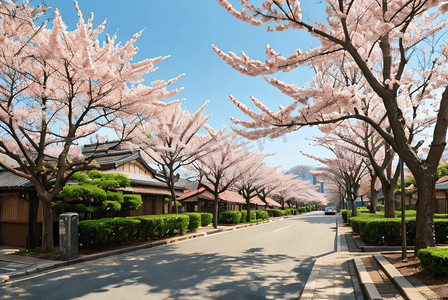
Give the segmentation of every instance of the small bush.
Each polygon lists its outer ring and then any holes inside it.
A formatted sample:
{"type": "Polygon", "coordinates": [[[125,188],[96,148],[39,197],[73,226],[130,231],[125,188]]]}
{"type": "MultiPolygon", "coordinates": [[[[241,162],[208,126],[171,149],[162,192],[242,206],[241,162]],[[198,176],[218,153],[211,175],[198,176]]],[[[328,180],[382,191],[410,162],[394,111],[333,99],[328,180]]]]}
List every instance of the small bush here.
{"type": "Polygon", "coordinates": [[[283,216],[285,215],[285,211],[275,208],[273,209],[268,209],[265,211],[272,212],[274,217],[278,217],[283,216]]]}
{"type": "Polygon", "coordinates": [[[94,246],[96,248],[108,245],[111,237],[113,233],[113,226],[107,221],[112,219],[101,219],[99,220],[84,220],[78,222],[78,226],[80,233],[80,243],[84,245],[85,247],[89,249],[94,246]]]}
{"type": "Polygon", "coordinates": [[[448,276],[448,249],[442,248],[429,247],[429,248],[419,250],[417,255],[421,262],[420,265],[426,270],[432,272],[436,275],[443,276],[448,276]]]}
{"type": "Polygon", "coordinates": [[[285,208],[285,212],[289,215],[293,215],[295,210],[296,211],[298,211],[294,208],[285,208]]]}
{"type": "Polygon", "coordinates": [[[345,209],[341,209],[340,211],[342,216],[345,223],[350,223],[351,215],[352,215],[352,211],[350,210],[345,209]]]}
{"type": "Polygon", "coordinates": [[[213,218],[213,214],[209,213],[200,213],[201,215],[201,227],[207,227],[211,222],[212,224],[213,218]]]}
{"type": "Polygon", "coordinates": [[[198,213],[190,212],[186,212],[188,213],[182,213],[182,215],[186,215],[189,216],[189,220],[188,229],[189,231],[193,231],[197,229],[197,228],[201,226],[201,215],[198,213]]]}
{"type": "MultiPolygon", "coordinates": [[[[242,223],[246,223],[247,217],[247,210],[243,210],[239,212],[242,214],[240,222],[242,223]]],[[[255,210],[251,210],[250,213],[250,221],[256,220],[257,219],[256,215],[256,211],[255,210]]]]}
{"type": "Polygon", "coordinates": [[[360,212],[369,212],[369,209],[367,207],[363,206],[359,207],[357,207],[357,211],[360,212]]]}
{"type": "Polygon", "coordinates": [[[242,215],[242,213],[238,211],[225,211],[220,214],[218,220],[219,223],[228,224],[236,224],[240,223],[242,215]]]}
{"type": "MultiPolygon", "coordinates": [[[[363,240],[366,244],[375,245],[379,245],[394,246],[401,245],[401,219],[371,219],[369,220],[362,220],[358,224],[360,235],[363,240]]],[[[355,223],[360,219],[357,217],[352,217],[351,220],[351,224],[355,223]]]]}
{"type": "Polygon", "coordinates": [[[380,212],[384,212],[385,210],[385,205],[377,205],[377,211],[380,212]]]}
{"type": "Polygon", "coordinates": [[[261,210],[257,210],[256,213],[256,217],[257,219],[261,219],[262,221],[264,220],[268,220],[269,218],[269,213],[267,211],[261,210]]]}

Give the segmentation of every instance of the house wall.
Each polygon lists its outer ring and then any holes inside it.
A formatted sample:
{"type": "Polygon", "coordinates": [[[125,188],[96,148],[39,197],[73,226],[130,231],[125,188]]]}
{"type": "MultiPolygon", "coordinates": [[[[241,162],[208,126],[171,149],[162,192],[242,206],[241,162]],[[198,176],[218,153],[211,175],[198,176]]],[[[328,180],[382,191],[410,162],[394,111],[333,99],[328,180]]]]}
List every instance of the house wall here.
{"type": "Polygon", "coordinates": [[[106,172],[116,172],[129,173],[143,175],[153,178],[154,178],[150,172],[143,167],[140,163],[136,162],[130,162],[120,166],[114,170],[109,170],[106,172]]]}
{"type": "Polygon", "coordinates": [[[448,213],[448,203],[446,195],[446,191],[436,191],[436,198],[434,201],[434,211],[435,213],[444,214],[448,213]]]}
{"type": "MultiPolygon", "coordinates": [[[[2,192],[0,200],[0,245],[4,245],[20,247],[26,247],[28,212],[29,202],[18,196],[23,194],[28,199],[28,193],[18,192],[2,192]]],[[[58,234],[58,220],[61,210],[58,206],[52,209],[53,231],[53,237],[55,242],[55,246],[57,246],[59,241],[58,234]]],[[[35,232],[36,236],[36,240],[40,240],[42,233],[42,205],[40,199],[37,209],[37,222],[35,232]]]]}
{"type": "Polygon", "coordinates": [[[26,247],[27,224],[28,210],[28,203],[26,200],[19,198],[19,192],[14,192],[12,193],[2,193],[0,201],[0,244],[5,245],[22,247],[26,247]]]}

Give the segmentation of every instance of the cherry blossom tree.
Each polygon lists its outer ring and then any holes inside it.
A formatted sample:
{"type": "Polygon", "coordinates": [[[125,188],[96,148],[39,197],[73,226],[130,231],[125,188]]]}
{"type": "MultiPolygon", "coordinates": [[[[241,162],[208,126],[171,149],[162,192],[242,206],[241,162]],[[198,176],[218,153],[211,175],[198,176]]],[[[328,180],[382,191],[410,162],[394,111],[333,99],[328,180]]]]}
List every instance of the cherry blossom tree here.
{"type": "Polygon", "coordinates": [[[303,154],[306,156],[314,159],[325,165],[325,166],[315,170],[311,170],[309,174],[324,176],[332,181],[344,190],[348,201],[352,203],[352,216],[356,216],[357,214],[355,203],[361,180],[367,173],[365,164],[359,163],[360,156],[355,153],[342,147],[335,146],[337,147],[327,147],[335,154],[335,158],[319,158],[311,155],[303,154]]]}
{"type": "Polygon", "coordinates": [[[272,174],[268,173],[271,171],[264,162],[264,158],[271,155],[266,155],[254,153],[242,162],[238,166],[242,175],[235,183],[237,189],[239,194],[243,196],[246,201],[246,212],[247,210],[246,222],[250,222],[250,200],[257,196],[257,190],[261,189],[266,183],[266,178],[272,174]]]}
{"type": "Polygon", "coordinates": [[[235,133],[225,135],[226,127],[224,127],[220,130],[216,130],[206,124],[205,127],[209,133],[213,138],[214,146],[218,150],[210,152],[195,161],[190,165],[190,169],[194,170],[199,176],[199,181],[205,180],[204,188],[214,195],[213,226],[217,229],[218,219],[218,211],[219,195],[234,186],[235,182],[244,174],[244,167],[248,165],[246,161],[254,154],[240,150],[240,147],[245,144],[238,144],[234,142],[237,136],[235,133]]]}
{"type": "Polygon", "coordinates": [[[259,9],[252,5],[249,0],[242,2],[244,10],[236,10],[227,0],[217,0],[227,11],[237,18],[256,26],[261,26],[272,21],[275,27],[268,27],[268,31],[279,31],[291,29],[304,30],[319,41],[320,45],[305,52],[299,49],[288,57],[282,56],[269,46],[265,46],[268,59],[264,62],[252,59],[244,53],[239,57],[233,53],[226,54],[213,45],[215,52],[237,71],[250,76],[266,76],[282,71],[287,72],[301,66],[314,68],[316,74],[308,86],[301,87],[265,77],[266,81],[295,100],[288,108],[280,107],[280,112],[273,112],[252,96],[252,100],[262,113],[253,112],[232,96],[232,101],[254,121],[249,122],[232,119],[235,123],[251,130],[236,130],[239,134],[254,139],[266,136],[275,137],[307,125],[334,124],[326,128],[335,127],[339,121],[356,118],[369,123],[395,151],[413,173],[418,186],[423,187],[418,189],[416,237],[415,251],[430,246],[435,246],[434,223],[433,217],[434,209],[433,197],[435,172],[445,147],[448,124],[448,94],[446,70],[448,46],[439,42],[438,34],[448,24],[448,20],[439,21],[448,10],[448,6],[444,1],[422,0],[354,0],[350,1],[336,0],[327,0],[326,11],[328,17],[326,23],[304,19],[299,0],[265,0],[259,9]],[[428,154],[425,160],[420,159],[410,143],[406,116],[413,113],[434,118],[428,154]],[[386,131],[362,111],[362,99],[367,96],[374,97],[385,110],[391,130],[386,131]],[[354,84],[346,82],[355,75],[359,76],[354,84]],[[298,115],[293,115],[298,105],[298,115]],[[428,51],[427,44],[432,45],[428,51]],[[410,107],[417,109],[408,111],[410,107]]]}
{"type": "Polygon", "coordinates": [[[323,138],[316,140],[317,144],[323,144],[327,147],[338,146],[353,152],[359,156],[359,163],[363,163],[366,166],[371,178],[370,182],[372,212],[376,211],[375,190],[375,186],[378,177],[379,178],[385,199],[385,218],[395,218],[395,204],[394,193],[400,170],[396,168],[395,172],[392,172],[392,164],[395,153],[391,148],[371,126],[366,123],[358,121],[354,124],[344,121],[334,130],[323,138]]]}
{"type": "Polygon", "coordinates": [[[313,186],[310,182],[297,179],[296,180],[296,184],[292,186],[290,194],[292,194],[292,198],[296,199],[296,203],[297,201],[310,202],[317,202],[323,204],[327,204],[328,200],[327,201],[327,196],[323,193],[316,191],[315,186],[313,186]]]}
{"type": "MultiPolygon", "coordinates": [[[[158,173],[160,179],[167,184],[171,194],[171,198],[169,201],[168,210],[171,214],[173,203],[176,198],[175,189],[175,185],[180,175],[175,173],[181,168],[193,163],[205,155],[215,150],[218,145],[213,140],[217,138],[217,134],[213,135],[214,131],[210,135],[203,136],[198,133],[199,129],[203,126],[210,116],[202,114],[208,102],[206,102],[203,106],[192,115],[186,110],[181,110],[180,105],[176,103],[162,107],[154,112],[154,119],[144,124],[134,132],[135,136],[132,141],[139,146],[149,157],[151,162],[156,165],[158,173]]],[[[179,208],[175,205],[177,214],[179,208]]]]}
{"type": "Polygon", "coordinates": [[[285,202],[291,204],[298,201],[302,200],[304,202],[310,202],[312,201],[326,203],[325,197],[322,193],[318,193],[315,188],[310,182],[299,179],[298,176],[291,174],[286,174],[282,179],[280,184],[275,191],[277,198],[281,200],[282,208],[284,208],[285,202]]]}
{"type": "Polygon", "coordinates": [[[141,119],[150,116],[155,107],[165,105],[160,101],[176,94],[180,90],[167,91],[166,87],[179,78],[167,81],[157,80],[148,85],[143,84],[143,75],[155,71],[155,64],[166,58],[162,57],[131,63],[138,50],[134,44],[142,32],[136,34],[123,45],[116,43],[117,36],[100,38],[107,22],[101,23],[97,28],[93,28],[93,14],[86,23],[76,1],[75,5],[79,20],[75,30],[67,31],[59,11],[55,10],[51,28],[47,28],[47,21],[38,26],[37,19],[48,10],[45,6],[34,7],[28,6],[27,1],[1,1],[0,6],[0,65],[0,153],[15,161],[20,168],[13,168],[0,161],[1,167],[32,182],[43,207],[43,225],[42,252],[53,251],[53,237],[51,203],[74,173],[90,167],[94,164],[95,153],[88,157],[81,156],[79,147],[81,138],[97,138],[100,143],[108,137],[98,136],[98,129],[108,127],[118,131],[117,147],[129,135],[141,119]]]}
{"type": "Polygon", "coordinates": [[[282,172],[278,172],[276,168],[269,167],[268,165],[264,165],[265,170],[264,173],[269,175],[263,179],[263,185],[260,185],[255,191],[257,196],[264,202],[269,206],[269,204],[266,200],[267,197],[271,197],[277,194],[281,191],[283,186],[285,186],[285,183],[297,176],[282,172]]]}

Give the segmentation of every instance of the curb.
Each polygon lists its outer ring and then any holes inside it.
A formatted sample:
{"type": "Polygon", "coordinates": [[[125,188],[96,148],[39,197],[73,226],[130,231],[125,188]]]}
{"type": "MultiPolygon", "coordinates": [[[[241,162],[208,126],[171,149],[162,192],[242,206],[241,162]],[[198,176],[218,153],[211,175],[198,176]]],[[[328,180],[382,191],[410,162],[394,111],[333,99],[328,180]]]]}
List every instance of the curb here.
{"type": "Polygon", "coordinates": [[[424,300],[426,299],[398,270],[384,258],[384,256],[380,254],[376,254],[378,255],[373,255],[374,259],[375,259],[386,274],[397,287],[404,298],[408,300],[424,300]]]}
{"type": "Polygon", "coordinates": [[[366,269],[361,259],[361,257],[357,257],[353,259],[359,279],[360,279],[361,286],[363,294],[367,299],[372,300],[381,300],[382,298],[366,269]]]}
{"type": "MultiPolygon", "coordinates": [[[[180,236],[160,241],[149,242],[141,245],[115,250],[94,254],[88,255],[65,261],[59,261],[55,263],[43,264],[37,267],[33,267],[27,270],[14,272],[0,276],[0,284],[5,283],[13,279],[23,276],[46,272],[50,270],[75,264],[94,260],[111,256],[159,246],[180,242],[196,238],[203,237],[214,234],[248,227],[270,223],[274,221],[279,221],[290,218],[280,217],[282,218],[271,220],[262,221],[264,222],[251,223],[218,229],[212,232],[194,233],[187,236],[180,236]]],[[[0,261],[5,261],[30,265],[30,263],[16,262],[18,261],[1,259],[0,261]]]]}
{"type": "Polygon", "coordinates": [[[313,299],[314,293],[316,286],[317,281],[323,261],[323,257],[316,259],[315,263],[309,276],[306,284],[299,298],[301,300],[309,300],[313,299]]]}

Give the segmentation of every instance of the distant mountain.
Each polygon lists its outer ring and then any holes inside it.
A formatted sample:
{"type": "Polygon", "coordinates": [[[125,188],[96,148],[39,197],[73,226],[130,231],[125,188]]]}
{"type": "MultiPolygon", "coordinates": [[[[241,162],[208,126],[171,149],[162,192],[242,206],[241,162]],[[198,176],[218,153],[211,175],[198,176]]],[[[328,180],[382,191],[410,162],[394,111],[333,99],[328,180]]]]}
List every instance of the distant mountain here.
{"type": "Polygon", "coordinates": [[[298,165],[285,172],[288,173],[293,174],[298,176],[301,180],[304,180],[312,182],[313,175],[309,174],[309,171],[315,169],[315,167],[313,167],[305,165],[298,165]]]}

